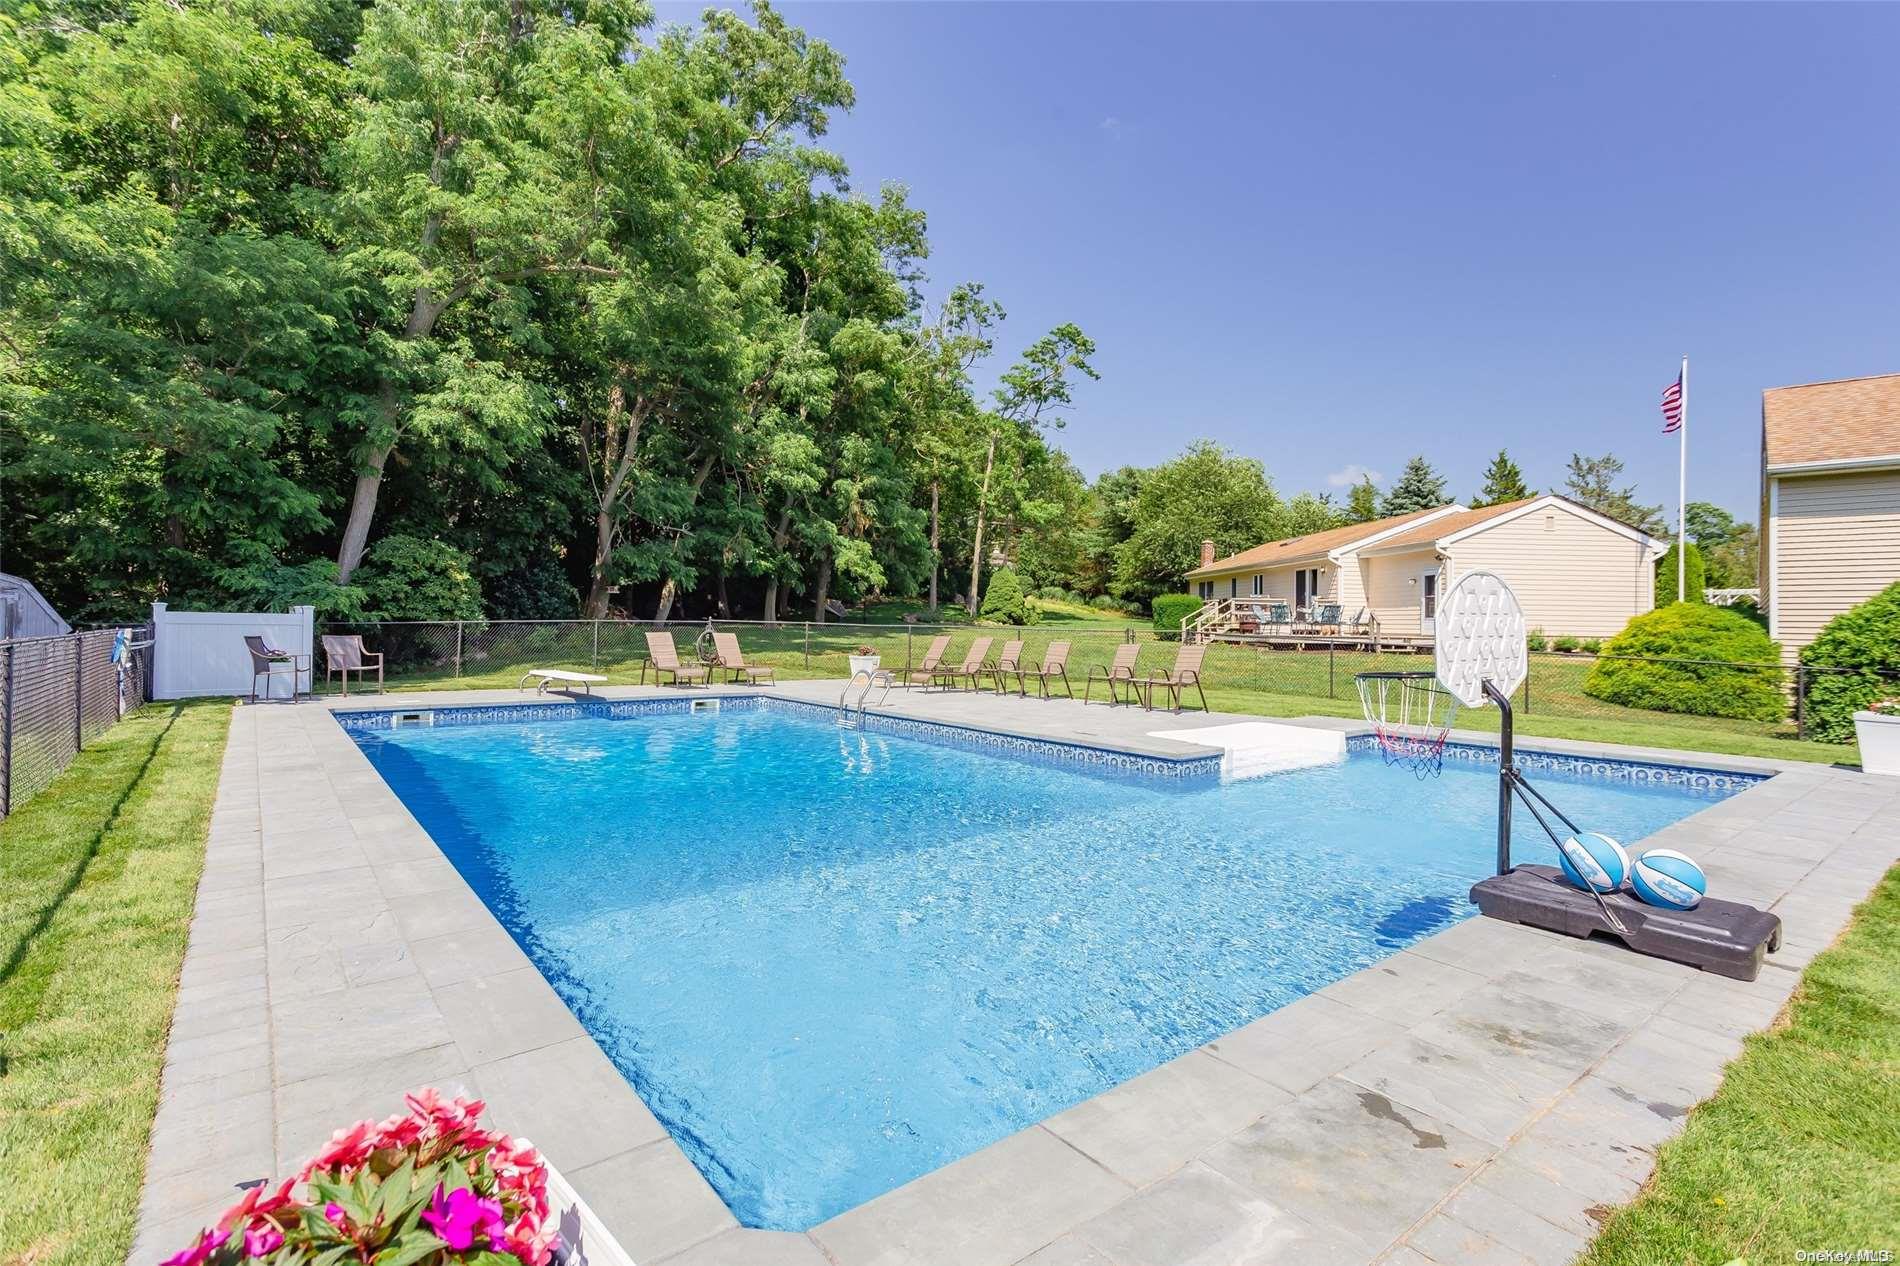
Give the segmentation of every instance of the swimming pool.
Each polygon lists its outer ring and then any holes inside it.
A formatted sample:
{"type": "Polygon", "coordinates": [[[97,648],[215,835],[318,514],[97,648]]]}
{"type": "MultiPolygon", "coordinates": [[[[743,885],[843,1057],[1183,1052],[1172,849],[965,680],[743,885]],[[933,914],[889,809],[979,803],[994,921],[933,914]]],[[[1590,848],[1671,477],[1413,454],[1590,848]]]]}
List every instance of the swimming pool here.
{"type": "MultiPolygon", "coordinates": [[[[1362,751],[1338,765],[1225,784],[1206,762],[1167,768],[906,724],[904,732],[839,729],[829,711],[784,701],[730,701],[715,711],[558,704],[552,712],[438,710],[433,727],[389,728],[389,714],[341,718],[378,770],[551,982],[744,1225],[799,1231],[1132,1077],[1470,915],[1465,892],[1492,865],[1496,772],[1467,750],[1424,783],[1362,751]]],[[[1604,764],[1558,762],[1538,775],[1578,822],[1633,842],[1746,784],[1720,776],[1651,783],[1604,764]]],[[[1519,834],[1521,857],[1549,852],[1528,834],[1519,834]]]]}

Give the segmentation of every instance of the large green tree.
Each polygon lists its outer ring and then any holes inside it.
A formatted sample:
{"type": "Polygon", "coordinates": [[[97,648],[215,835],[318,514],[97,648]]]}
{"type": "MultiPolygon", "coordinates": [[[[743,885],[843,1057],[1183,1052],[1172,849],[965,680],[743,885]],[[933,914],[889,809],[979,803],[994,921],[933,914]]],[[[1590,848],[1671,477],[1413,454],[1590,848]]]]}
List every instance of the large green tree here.
{"type": "Polygon", "coordinates": [[[1506,450],[1501,449],[1486,470],[1481,490],[1469,503],[1471,508],[1500,505],[1528,498],[1533,495],[1525,481],[1520,467],[1509,456],[1506,450]]]}
{"type": "Polygon", "coordinates": [[[1198,564],[1202,541],[1213,540],[1217,555],[1231,554],[1286,535],[1285,509],[1259,461],[1232,455],[1214,442],[1202,440],[1192,444],[1180,457],[1149,470],[1142,479],[1134,513],[1135,529],[1117,550],[1115,582],[1116,595],[1145,605],[1159,594],[1177,589],[1184,574],[1198,564]]]}
{"type": "Polygon", "coordinates": [[[1584,506],[1652,535],[1663,535],[1666,530],[1660,505],[1645,505],[1637,501],[1634,486],[1617,487],[1624,465],[1622,460],[1609,453],[1596,458],[1573,452],[1567,472],[1564,493],[1584,506]]]}

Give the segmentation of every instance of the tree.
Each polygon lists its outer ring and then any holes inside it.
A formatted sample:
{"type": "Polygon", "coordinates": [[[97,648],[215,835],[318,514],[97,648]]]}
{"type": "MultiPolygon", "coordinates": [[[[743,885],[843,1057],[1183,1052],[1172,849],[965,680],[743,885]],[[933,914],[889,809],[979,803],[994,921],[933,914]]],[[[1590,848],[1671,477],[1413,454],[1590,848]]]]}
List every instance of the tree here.
{"type": "Polygon", "coordinates": [[[1634,486],[1618,488],[1616,482],[1625,464],[1611,453],[1596,458],[1573,453],[1569,463],[1564,492],[1572,499],[1592,510],[1644,532],[1659,536],[1666,531],[1659,505],[1647,506],[1636,502],[1634,486]]]}
{"type": "Polygon", "coordinates": [[[1525,482],[1520,467],[1510,459],[1506,450],[1501,449],[1486,470],[1483,485],[1479,493],[1470,503],[1471,509],[1504,504],[1529,498],[1533,495],[1525,482]]]}
{"type": "Polygon", "coordinates": [[[1720,589],[1752,588],[1758,585],[1759,533],[1753,524],[1740,521],[1724,509],[1707,502],[1691,501],[1686,505],[1686,531],[1705,559],[1708,587],[1720,589]]]}
{"type": "Polygon", "coordinates": [[[1117,551],[1114,590],[1118,596],[1147,605],[1156,594],[1177,590],[1185,573],[1198,565],[1202,540],[1213,539],[1217,556],[1235,553],[1284,536],[1284,508],[1258,460],[1232,456],[1212,441],[1195,441],[1181,456],[1152,469],[1143,477],[1134,515],[1135,529],[1117,551]]]}
{"type": "Polygon", "coordinates": [[[1290,499],[1284,508],[1280,529],[1285,536],[1297,536],[1332,529],[1343,525],[1346,521],[1339,508],[1324,494],[1317,495],[1303,492],[1290,499]]]}
{"type": "Polygon", "coordinates": [[[1379,517],[1379,495],[1376,487],[1369,476],[1362,476],[1361,480],[1352,487],[1344,514],[1346,522],[1355,524],[1373,521],[1379,517]]]}
{"type": "Polygon", "coordinates": [[[1684,586],[1680,593],[1677,586],[1679,545],[1673,541],[1656,563],[1655,588],[1655,601],[1658,608],[1678,602],[1700,603],[1705,601],[1706,573],[1703,555],[1695,543],[1688,543],[1686,554],[1682,557],[1684,586]]]}
{"type": "Polygon", "coordinates": [[[1013,625],[1022,625],[1027,621],[1028,610],[1023,586],[1014,569],[1005,566],[997,569],[991,577],[983,599],[981,615],[984,620],[1013,625]]]}
{"type": "Polygon", "coordinates": [[[1388,517],[1406,514],[1447,504],[1446,482],[1421,455],[1410,458],[1399,477],[1385,495],[1380,508],[1381,516],[1388,517]]]}

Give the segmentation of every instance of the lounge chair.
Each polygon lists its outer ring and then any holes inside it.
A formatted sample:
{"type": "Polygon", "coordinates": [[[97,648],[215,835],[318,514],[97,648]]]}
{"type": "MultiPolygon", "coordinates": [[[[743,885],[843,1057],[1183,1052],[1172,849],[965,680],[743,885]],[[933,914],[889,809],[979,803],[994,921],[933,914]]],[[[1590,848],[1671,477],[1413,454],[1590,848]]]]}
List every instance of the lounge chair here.
{"type": "Polygon", "coordinates": [[[1143,689],[1145,707],[1152,712],[1154,691],[1157,686],[1168,689],[1172,704],[1172,711],[1180,712],[1185,686],[1193,685],[1200,697],[1202,712],[1209,711],[1201,681],[1201,670],[1207,647],[1203,645],[1184,645],[1179,650],[1173,667],[1158,674],[1152,673],[1136,684],[1143,689]]]}
{"type": "Polygon", "coordinates": [[[270,697],[271,678],[288,673],[292,687],[290,699],[294,702],[298,696],[298,679],[300,674],[308,674],[312,670],[308,657],[281,650],[267,644],[261,635],[246,635],[244,639],[251,661],[252,671],[250,701],[257,702],[257,682],[261,677],[265,683],[265,699],[270,697]]]}
{"type": "Polygon", "coordinates": [[[673,685],[709,684],[708,668],[698,664],[685,665],[679,659],[672,632],[668,631],[650,631],[645,634],[649,657],[642,665],[640,681],[643,685],[649,667],[653,669],[656,685],[664,684],[663,674],[672,673],[673,685]]]}
{"type": "Polygon", "coordinates": [[[1014,639],[1005,642],[1001,651],[994,660],[987,663],[983,669],[994,678],[997,694],[1006,693],[1006,677],[1020,672],[1022,653],[1024,643],[1022,639],[1014,639]]]}
{"type": "Polygon", "coordinates": [[[1018,670],[1019,692],[1026,697],[1026,679],[1033,678],[1038,681],[1040,696],[1046,699],[1050,697],[1049,683],[1053,680],[1061,681],[1069,698],[1073,700],[1073,689],[1066,673],[1066,661],[1072,644],[1068,641],[1055,641],[1050,644],[1041,663],[1033,668],[1026,667],[1018,670]]]}
{"type": "Polygon", "coordinates": [[[750,664],[746,662],[735,633],[715,631],[713,635],[717,658],[714,666],[729,671],[729,681],[736,682],[776,684],[775,668],[770,665],[750,664]]]}
{"type": "Polygon", "coordinates": [[[545,694],[551,690],[572,695],[577,693],[575,687],[579,687],[581,692],[591,697],[591,687],[595,684],[605,684],[608,680],[607,676],[560,669],[530,668],[518,682],[518,689],[525,689],[529,681],[536,681],[536,694],[545,694]]]}
{"type": "Polygon", "coordinates": [[[349,691],[349,674],[356,671],[361,685],[366,674],[373,669],[377,674],[379,693],[386,692],[384,682],[384,653],[368,653],[360,635],[323,635],[321,640],[326,660],[326,687],[340,673],[342,682],[342,695],[347,698],[349,691]]]}
{"type": "Polygon", "coordinates": [[[978,677],[988,670],[986,662],[989,650],[995,639],[987,636],[978,638],[971,644],[961,665],[955,668],[939,667],[932,675],[933,682],[946,689],[967,678],[973,691],[979,687],[978,677]]]}
{"type": "Polygon", "coordinates": [[[1099,675],[1107,684],[1111,704],[1118,704],[1122,702],[1118,694],[1118,683],[1129,686],[1133,700],[1137,685],[1134,671],[1140,648],[1140,643],[1125,643],[1117,648],[1111,664],[1105,668],[1100,665],[1091,665],[1085,683],[1085,704],[1091,701],[1092,685],[1099,675]]]}
{"type": "Polygon", "coordinates": [[[929,685],[934,679],[942,658],[946,652],[951,639],[951,635],[940,635],[930,642],[924,656],[917,669],[907,672],[904,677],[904,685],[929,685]]]}

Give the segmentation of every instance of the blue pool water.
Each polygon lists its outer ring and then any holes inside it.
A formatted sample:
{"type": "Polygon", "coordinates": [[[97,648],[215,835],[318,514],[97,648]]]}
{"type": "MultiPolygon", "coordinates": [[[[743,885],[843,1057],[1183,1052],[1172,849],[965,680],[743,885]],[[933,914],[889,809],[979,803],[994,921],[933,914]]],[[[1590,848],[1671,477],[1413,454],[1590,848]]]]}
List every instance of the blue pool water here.
{"type": "MultiPolygon", "coordinates": [[[[746,1226],[801,1230],[1153,1067],[1470,915],[1467,888],[1490,870],[1495,847],[1496,768],[1448,761],[1440,779],[1420,781],[1366,753],[1323,768],[1236,783],[1130,774],[835,726],[827,713],[778,704],[719,712],[357,732],[369,758],[509,929],[746,1226]]],[[[1726,794],[1545,773],[1537,781],[1581,824],[1632,842],[1726,794]]],[[[1521,832],[1518,856],[1544,859],[1549,847],[1521,832]]]]}

